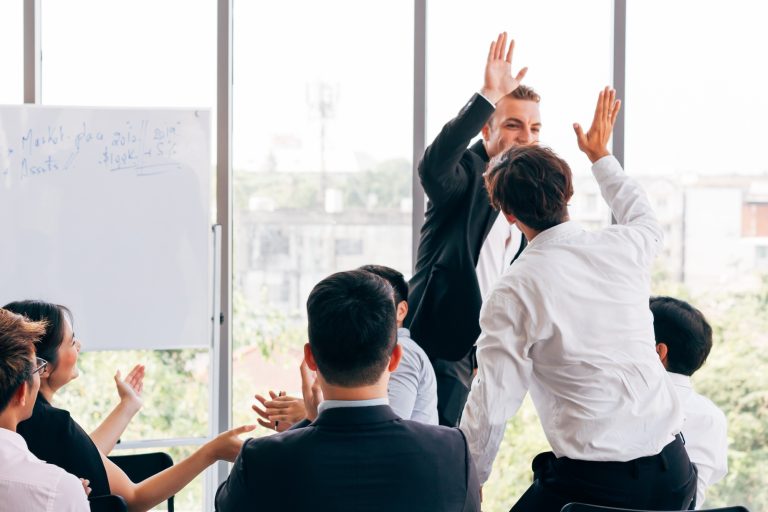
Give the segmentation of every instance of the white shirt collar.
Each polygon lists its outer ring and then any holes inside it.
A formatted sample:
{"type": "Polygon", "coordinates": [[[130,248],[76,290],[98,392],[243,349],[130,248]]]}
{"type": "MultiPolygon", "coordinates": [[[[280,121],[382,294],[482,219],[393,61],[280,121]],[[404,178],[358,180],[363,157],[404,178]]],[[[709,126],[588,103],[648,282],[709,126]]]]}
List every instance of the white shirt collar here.
{"type": "Polygon", "coordinates": [[[568,220],[541,232],[530,241],[528,245],[537,247],[550,241],[559,239],[584,230],[577,222],[568,220]]]}
{"type": "Polygon", "coordinates": [[[16,432],[4,428],[0,428],[0,443],[11,443],[15,447],[22,450],[27,451],[28,447],[23,437],[16,432]]]}
{"type": "Polygon", "coordinates": [[[388,405],[389,401],[387,397],[383,397],[381,398],[363,400],[326,400],[320,403],[318,407],[318,413],[321,413],[326,410],[336,408],[364,407],[384,405],[388,405]]]}
{"type": "Polygon", "coordinates": [[[692,388],[691,377],[686,375],[670,372],[668,372],[668,375],[673,384],[676,386],[688,388],[692,388]]]}

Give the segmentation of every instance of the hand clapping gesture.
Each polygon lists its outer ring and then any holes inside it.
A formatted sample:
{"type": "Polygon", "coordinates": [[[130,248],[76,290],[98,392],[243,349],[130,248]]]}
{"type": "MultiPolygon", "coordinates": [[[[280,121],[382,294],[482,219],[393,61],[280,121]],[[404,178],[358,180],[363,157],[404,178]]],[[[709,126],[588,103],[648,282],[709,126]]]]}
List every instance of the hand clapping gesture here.
{"type": "Polygon", "coordinates": [[[495,104],[502,98],[513,91],[519,86],[527,71],[527,67],[522,68],[513,79],[512,73],[512,58],[514,47],[514,40],[511,40],[507,50],[507,32],[498,35],[497,41],[491,42],[485,70],[484,86],[481,90],[481,94],[490,101],[495,104]]]}
{"type": "Polygon", "coordinates": [[[583,131],[581,126],[577,123],[573,125],[577,138],[579,149],[585,153],[592,163],[594,163],[601,158],[610,154],[607,147],[615,122],[621,106],[621,101],[616,99],[616,91],[612,88],[607,86],[599,94],[596,108],[592,125],[586,134],[583,131]]]}

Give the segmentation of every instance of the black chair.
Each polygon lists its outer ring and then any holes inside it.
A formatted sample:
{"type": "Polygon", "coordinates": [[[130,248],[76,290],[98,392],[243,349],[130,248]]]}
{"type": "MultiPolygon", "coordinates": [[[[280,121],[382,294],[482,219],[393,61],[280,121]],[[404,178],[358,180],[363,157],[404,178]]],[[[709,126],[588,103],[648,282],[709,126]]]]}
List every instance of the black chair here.
{"type": "Polygon", "coordinates": [[[127,512],[128,510],[126,503],[122,497],[115,495],[103,495],[105,496],[89,497],[90,512],[127,512]]]}
{"type": "MultiPolygon", "coordinates": [[[[609,507],[576,503],[569,503],[562,508],[560,512],[651,512],[643,509],[630,509],[609,507]]],[[[713,509],[701,509],[701,512],[750,512],[745,507],[739,506],[732,507],[729,507],[713,509]]],[[[670,512],[674,511],[666,511],[670,512]]]]}
{"type": "MultiPolygon", "coordinates": [[[[140,482],[174,465],[173,460],[167,453],[161,452],[153,452],[142,454],[114,456],[109,456],[109,459],[122,469],[131,480],[136,483],[140,482]]],[[[170,496],[167,501],[167,508],[168,512],[174,512],[174,496],[170,496]]]]}

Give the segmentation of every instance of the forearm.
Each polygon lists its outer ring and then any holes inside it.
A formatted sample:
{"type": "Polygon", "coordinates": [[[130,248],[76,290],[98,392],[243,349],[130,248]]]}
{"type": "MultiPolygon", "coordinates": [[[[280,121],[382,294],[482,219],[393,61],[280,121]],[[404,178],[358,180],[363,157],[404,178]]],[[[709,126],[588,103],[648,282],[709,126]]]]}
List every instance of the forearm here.
{"type": "Polygon", "coordinates": [[[660,249],[663,239],[663,232],[657,220],[647,196],[641,186],[633,179],[627,176],[616,159],[609,155],[597,161],[592,167],[593,172],[601,190],[602,195],[615,217],[618,224],[641,228],[651,241],[660,249]]]}
{"type": "Polygon", "coordinates": [[[134,485],[133,495],[128,503],[129,512],[142,512],[150,509],[166,500],[171,496],[176,494],[215,461],[214,457],[208,454],[208,447],[204,445],[190,456],[171,467],[139,483],[134,485]]]}
{"type": "Polygon", "coordinates": [[[101,452],[105,454],[111,453],[127,426],[140,409],[140,405],[134,402],[126,400],[121,402],[112,410],[108,416],[90,435],[91,439],[101,452]]]}

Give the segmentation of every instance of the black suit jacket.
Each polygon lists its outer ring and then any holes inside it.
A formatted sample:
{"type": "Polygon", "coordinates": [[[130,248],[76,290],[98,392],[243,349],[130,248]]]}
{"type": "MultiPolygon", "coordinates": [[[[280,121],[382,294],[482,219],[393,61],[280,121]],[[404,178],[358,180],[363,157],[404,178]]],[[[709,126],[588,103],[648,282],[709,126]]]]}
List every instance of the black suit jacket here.
{"type": "Polygon", "coordinates": [[[388,405],[330,409],[322,412],[313,424],[267,437],[250,439],[244,445],[227,480],[220,486],[216,496],[216,510],[221,512],[248,511],[303,511],[316,510],[340,512],[385,511],[480,511],[479,484],[464,435],[457,429],[427,425],[399,418],[388,405]]]}
{"type": "Polygon", "coordinates": [[[499,213],[491,207],[483,178],[489,159],[481,140],[468,149],[471,139],[479,133],[494,111],[494,106],[476,93],[458,116],[445,125],[431,145],[427,148],[418,168],[421,183],[429,199],[419,244],[415,272],[409,283],[409,313],[404,324],[409,327],[412,336],[432,359],[436,358],[457,361],[467,355],[480,334],[479,317],[482,299],[475,269],[483,243],[499,213]]]}

